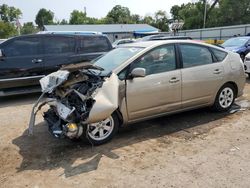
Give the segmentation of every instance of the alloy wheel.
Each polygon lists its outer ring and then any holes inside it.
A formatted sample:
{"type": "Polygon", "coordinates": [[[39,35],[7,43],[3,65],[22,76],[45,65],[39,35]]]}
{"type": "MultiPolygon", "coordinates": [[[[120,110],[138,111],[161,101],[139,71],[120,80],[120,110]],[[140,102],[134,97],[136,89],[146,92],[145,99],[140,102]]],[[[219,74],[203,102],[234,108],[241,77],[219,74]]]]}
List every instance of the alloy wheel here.
{"type": "Polygon", "coordinates": [[[224,88],[221,92],[219,96],[219,102],[222,108],[227,108],[233,103],[234,99],[234,93],[232,89],[228,87],[224,88]]]}
{"type": "Polygon", "coordinates": [[[88,127],[88,133],[87,133],[90,138],[94,140],[99,141],[106,139],[112,132],[114,128],[114,121],[111,115],[110,117],[102,121],[95,123],[89,124],[88,127]]]}

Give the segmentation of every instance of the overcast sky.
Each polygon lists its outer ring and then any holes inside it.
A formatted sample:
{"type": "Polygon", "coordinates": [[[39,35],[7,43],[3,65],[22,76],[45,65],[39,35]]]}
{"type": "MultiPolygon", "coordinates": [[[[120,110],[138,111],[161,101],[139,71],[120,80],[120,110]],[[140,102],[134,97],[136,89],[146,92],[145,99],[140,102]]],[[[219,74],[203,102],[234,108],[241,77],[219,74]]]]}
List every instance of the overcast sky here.
{"type": "Polygon", "coordinates": [[[22,23],[35,20],[35,17],[40,8],[44,8],[49,9],[55,13],[55,18],[59,20],[66,19],[68,20],[70,14],[74,9],[84,11],[84,7],[86,7],[88,16],[93,17],[99,18],[103,17],[116,5],[120,5],[125,6],[129,8],[132,14],[138,14],[144,16],[148,14],[152,14],[158,10],[163,10],[167,11],[167,12],[170,17],[170,10],[173,5],[180,5],[184,3],[190,2],[194,0],[69,0],[11,0],[1,0],[1,4],[6,4],[9,6],[14,6],[20,9],[23,13],[22,18],[20,21],[22,23]]]}

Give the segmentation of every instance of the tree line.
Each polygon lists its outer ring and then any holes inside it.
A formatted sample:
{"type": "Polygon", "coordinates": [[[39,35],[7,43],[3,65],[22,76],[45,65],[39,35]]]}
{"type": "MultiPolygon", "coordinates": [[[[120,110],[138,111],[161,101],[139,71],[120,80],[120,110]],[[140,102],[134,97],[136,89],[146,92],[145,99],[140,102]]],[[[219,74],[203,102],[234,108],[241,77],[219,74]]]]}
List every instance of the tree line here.
{"type": "Polygon", "coordinates": [[[43,8],[39,10],[35,18],[35,22],[37,25],[36,27],[33,22],[25,22],[22,27],[18,21],[21,18],[22,14],[21,10],[15,7],[9,6],[5,4],[0,5],[0,38],[6,38],[20,34],[28,34],[37,32],[44,29],[44,25],[61,24],[61,25],[70,24],[140,24],[144,23],[155,27],[163,31],[169,31],[169,25],[174,21],[184,22],[183,29],[198,29],[204,27],[204,17],[205,19],[206,27],[213,27],[233,25],[250,23],[250,0],[215,0],[211,1],[205,0],[197,0],[196,2],[173,6],[170,11],[171,17],[168,16],[165,10],[160,10],[151,15],[141,16],[137,14],[132,14],[128,7],[124,7],[120,5],[113,7],[104,18],[97,19],[97,18],[87,16],[86,12],[79,10],[73,10],[70,14],[69,20],[64,19],[60,20],[55,20],[55,14],[50,10],[43,8]],[[206,9],[206,16],[204,16],[205,11],[206,9]]]}

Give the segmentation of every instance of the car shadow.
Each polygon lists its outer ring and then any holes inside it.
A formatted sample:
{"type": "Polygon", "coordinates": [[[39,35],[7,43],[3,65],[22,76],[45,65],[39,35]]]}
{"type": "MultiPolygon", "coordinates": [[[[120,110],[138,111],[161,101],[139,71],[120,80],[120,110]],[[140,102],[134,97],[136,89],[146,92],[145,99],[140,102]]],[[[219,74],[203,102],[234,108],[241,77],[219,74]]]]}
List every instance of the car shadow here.
{"type": "Polygon", "coordinates": [[[41,94],[42,93],[33,93],[29,94],[15,95],[10,96],[0,97],[0,108],[1,108],[12,106],[16,106],[23,105],[34,104],[34,103],[38,98],[41,94]]]}
{"type": "MultiPolygon", "coordinates": [[[[20,136],[15,139],[11,142],[19,148],[19,153],[23,158],[20,167],[17,168],[18,172],[29,170],[50,170],[59,168],[63,168],[65,177],[69,177],[88,172],[98,169],[98,165],[102,157],[106,156],[114,160],[119,159],[119,156],[114,150],[152,139],[159,138],[166,136],[178,137],[184,139],[191,139],[200,134],[208,132],[213,128],[220,125],[214,122],[231,114],[229,113],[214,113],[207,109],[200,109],[187,112],[146,121],[134,124],[121,129],[117,136],[110,142],[104,145],[92,148],[91,146],[83,142],[74,142],[67,139],[57,139],[52,137],[48,132],[44,122],[35,126],[33,136],[28,136],[27,130],[20,136]]],[[[161,142],[165,142],[163,138],[161,142]]]]}

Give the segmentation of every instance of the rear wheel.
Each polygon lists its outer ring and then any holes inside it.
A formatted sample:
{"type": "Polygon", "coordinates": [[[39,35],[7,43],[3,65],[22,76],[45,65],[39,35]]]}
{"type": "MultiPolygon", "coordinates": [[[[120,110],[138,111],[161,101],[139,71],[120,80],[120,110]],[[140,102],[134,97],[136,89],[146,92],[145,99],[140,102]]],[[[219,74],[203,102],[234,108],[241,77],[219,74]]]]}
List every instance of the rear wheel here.
{"type": "Polygon", "coordinates": [[[231,84],[225,84],[219,91],[217,94],[213,107],[213,108],[215,111],[224,112],[229,110],[233,104],[236,96],[235,96],[236,94],[234,86],[231,84]]]}
{"type": "Polygon", "coordinates": [[[119,122],[116,114],[114,112],[111,116],[104,120],[96,123],[89,124],[86,131],[86,136],[89,142],[94,145],[100,145],[105,143],[111,140],[117,132],[119,127],[119,122]]]}

